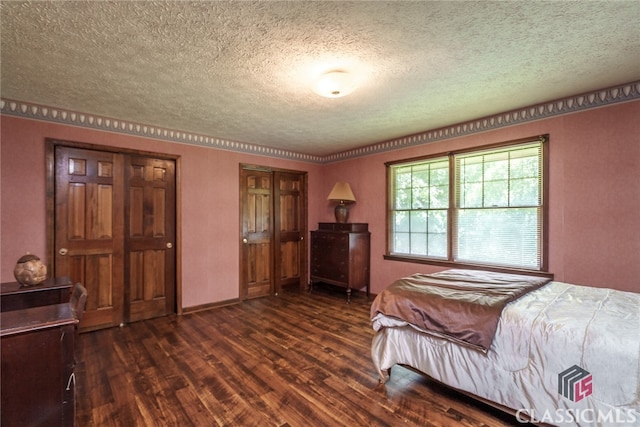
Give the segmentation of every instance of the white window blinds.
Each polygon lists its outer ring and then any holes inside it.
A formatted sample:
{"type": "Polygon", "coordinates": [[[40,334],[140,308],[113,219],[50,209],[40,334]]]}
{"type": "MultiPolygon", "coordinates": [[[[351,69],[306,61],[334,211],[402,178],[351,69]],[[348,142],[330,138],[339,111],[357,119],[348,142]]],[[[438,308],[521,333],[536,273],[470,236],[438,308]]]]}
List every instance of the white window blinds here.
{"type": "Polygon", "coordinates": [[[454,227],[456,234],[453,257],[455,261],[539,269],[541,264],[542,185],[542,147],[540,143],[455,156],[456,182],[456,197],[454,213],[454,227]]]}
{"type": "Polygon", "coordinates": [[[462,263],[535,270],[541,270],[543,266],[543,227],[545,211],[543,192],[544,175],[543,158],[544,138],[535,138],[514,144],[470,152],[452,153],[446,156],[390,165],[390,254],[462,263]]]}

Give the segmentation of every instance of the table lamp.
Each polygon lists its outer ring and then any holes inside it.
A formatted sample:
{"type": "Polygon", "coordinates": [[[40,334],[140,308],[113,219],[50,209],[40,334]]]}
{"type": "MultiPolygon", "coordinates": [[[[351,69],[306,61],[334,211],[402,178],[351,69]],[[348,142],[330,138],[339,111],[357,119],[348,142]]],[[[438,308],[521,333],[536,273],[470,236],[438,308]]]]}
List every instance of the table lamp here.
{"type": "Polygon", "coordinates": [[[337,182],[326,199],[338,203],[335,208],[335,217],[337,223],[346,223],[348,218],[348,210],[347,203],[354,203],[356,200],[348,182],[337,182]]]}

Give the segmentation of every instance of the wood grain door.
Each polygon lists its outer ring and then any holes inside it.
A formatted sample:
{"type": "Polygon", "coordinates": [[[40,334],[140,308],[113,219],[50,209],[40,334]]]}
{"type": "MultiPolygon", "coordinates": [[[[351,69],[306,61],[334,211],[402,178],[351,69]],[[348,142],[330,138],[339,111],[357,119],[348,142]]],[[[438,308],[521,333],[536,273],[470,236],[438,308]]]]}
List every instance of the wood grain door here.
{"type": "Polygon", "coordinates": [[[125,161],[125,186],[126,190],[125,211],[125,306],[125,321],[129,322],[162,316],[175,312],[175,162],[171,160],[158,159],[140,156],[126,156],[125,161]]]}
{"type": "Polygon", "coordinates": [[[240,173],[241,187],[241,240],[241,259],[240,264],[241,270],[240,299],[248,299],[270,295],[274,294],[273,262],[273,177],[271,172],[267,171],[242,168],[240,173]]]}
{"type": "Polygon", "coordinates": [[[122,194],[123,190],[123,158],[121,154],[64,147],[55,147],[55,264],[54,269],[56,277],[69,276],[72,281],[84,284],[88,291],[85,311],[81,325],[85,330],[121,324],[123,320],[123,214],[122,194]]]}
{"type": "Polygon", "coordinates": [[[51,272],[55,277],[68,276],[75,282],[83,283],[88,291],[85,313],[80,324],[81,330],[87,331],[160,316],[176,312],[176,163],[174,159],[162,159],[136,153],[104,151],[97,147],[84,144],[50,140],[49,181],[48,204],[56,206],[49,209],[49,236],[53,236],[49,251],[54,261],[51,272]]]}
{"type": "Polygon", "coordinates": [[[240,173],[241,221],[240,287],[240,300],[276,294],[289,287],[305,287],[307,272],[307,246],[304,239],[307,229],[306,173],[293,171],[275,170],[265,167],[241,165],[240,173]]]}
{"type": "Polygon", "coordinates": [[[305,287],[307,243],[304,239],[306,232],[306,174],[302,173],[283,172],[275,171],[274,176],[275,239],[274,237],[275,249],[274,258],[275,272],[274,276],[276,293],[280,292],[287,287],[305,287]]]}

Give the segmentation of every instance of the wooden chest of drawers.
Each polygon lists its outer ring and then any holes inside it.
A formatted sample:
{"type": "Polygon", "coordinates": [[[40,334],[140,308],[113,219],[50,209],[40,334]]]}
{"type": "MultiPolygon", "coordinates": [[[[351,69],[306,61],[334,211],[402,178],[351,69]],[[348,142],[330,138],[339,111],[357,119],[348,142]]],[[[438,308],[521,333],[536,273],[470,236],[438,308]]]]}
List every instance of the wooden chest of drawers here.
{"type": "Polygon", "coordinates": [[[75,397],[74,350],[75,332],[78,321],[69,303],[62,303],[9,311],[0,313],[1,369],[1,398],[0,425],[5,426],[50,426],[71,427],[75,425],[75,397]]]}
{"type": "Polygon", "coordinates": [[[367,224],[361,223],[319,223],[319,229],[311,232],[311,289],[316,281],[346,287],[347,291],[347,301],[349,304],[352,290],[366,288],[367,297],[369,296],[370,258],[370,235],[367,224]]]}

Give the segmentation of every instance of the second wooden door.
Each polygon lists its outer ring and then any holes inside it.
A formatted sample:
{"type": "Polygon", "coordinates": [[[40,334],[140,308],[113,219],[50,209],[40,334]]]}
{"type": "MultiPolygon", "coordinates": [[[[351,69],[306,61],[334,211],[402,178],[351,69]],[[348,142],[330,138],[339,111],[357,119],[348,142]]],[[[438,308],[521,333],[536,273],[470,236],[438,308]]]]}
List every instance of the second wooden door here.
{"type": "Polygon", "coordinates": [[[126,167],[125,238],[125,321],[136,321],[160,316],[174,312],[175,301],[174,297],[175,281],[175,208],[175,165],[173,161],[139,156],[127,156],[125,160],[126,167]]]}
{"type": "Polygon", "coordinates": [[[298,173],[275,171],[274,176],[274,205],[275,231],[274,242],[275,254],[274,258],[275,276],[275,289],[277,293],[288,287],[305,287],[307,249],[307,245],[304,239],[306,234],[306,175],[302,173],[298,173]]]}

